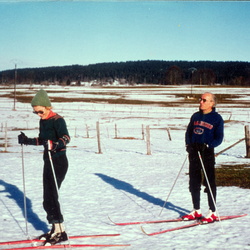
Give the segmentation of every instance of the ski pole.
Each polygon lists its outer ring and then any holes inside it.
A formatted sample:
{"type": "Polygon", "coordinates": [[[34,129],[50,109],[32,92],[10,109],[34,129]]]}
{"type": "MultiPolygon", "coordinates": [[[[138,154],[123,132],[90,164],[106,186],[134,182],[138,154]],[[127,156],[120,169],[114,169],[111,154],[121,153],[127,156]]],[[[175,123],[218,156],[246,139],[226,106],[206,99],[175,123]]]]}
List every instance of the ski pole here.
{"type": "Polygon", "coordinates": [[[27,209],[26,194],[25,178],[24,158],[23,144],[21,144],[21,148],[22,162],[22,169],[23,185],[23,193],[24,209],[25,222],[26,228],[26,235],[29,239],[28,227],[27,216],[27,209]]]}
{"type": "Polygon", "coordinates": [[[54,165],[52,160],[51,151],[50,152],[51,148],[52,142],[51,140],[48,140],[48,154],[50,162],[52,172],[55,184],[56,190],[58,197],[59,199],[59,190],[57,181],[55,172],[54,165]]]}
{"type": "Polygon", "coordinates": [[[169,193],[163,206],[162,207],[161,212],[160,210],[159,216],[160,216],[163,210],[163,209],[165,206],[170,196],[175,185],[177,181],[184,166],[188,156],[187,154],[186,156],[180,170],[179,171],[179,172],[175,180],[173,186],[172,184],[172,188],[171,188],[169,193]]]}
{"type": "Polygon", "coordinates": [[[216,205],[216,204],[212,191],[208,178],[206,172],[203,161],[199,150],[198,153],[201,164],[204,174],[205,178],[206,179],[210,194],[211,194],[212,200],[216,209],[218,215],[219,221],[223,232],[224,234],[224,229],[223,229],[220,217],[217,206],[216,205]]]}

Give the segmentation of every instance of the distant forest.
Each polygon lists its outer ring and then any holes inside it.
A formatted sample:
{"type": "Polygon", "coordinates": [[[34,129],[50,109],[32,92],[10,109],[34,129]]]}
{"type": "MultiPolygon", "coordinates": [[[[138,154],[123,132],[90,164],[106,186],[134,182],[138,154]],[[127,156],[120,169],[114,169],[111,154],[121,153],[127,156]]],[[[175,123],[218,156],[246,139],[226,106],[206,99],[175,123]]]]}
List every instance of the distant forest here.
{"type": "Polygon", "coordinates": [[[91,82],[97,85],[108,85],[117,82],[121,84],[147,84],[170,85],[192,84],[199,85],[211,85],[215,84],[230,85],[250,86],[250,62],[242,62],[234,61],[228,62],[206,61],[170,61],[148,60],[146,61],[133,61],[123,62],[101,63],[84,66],[79,65],[65,66],[58,66],[38,68],[29,68],[8,70],[0,72],[1,84],[12,84],[16,81],[16,84],[53,84],[70,85],[73,83],[77,85],[85,84],[83,82],[91,82]]]}

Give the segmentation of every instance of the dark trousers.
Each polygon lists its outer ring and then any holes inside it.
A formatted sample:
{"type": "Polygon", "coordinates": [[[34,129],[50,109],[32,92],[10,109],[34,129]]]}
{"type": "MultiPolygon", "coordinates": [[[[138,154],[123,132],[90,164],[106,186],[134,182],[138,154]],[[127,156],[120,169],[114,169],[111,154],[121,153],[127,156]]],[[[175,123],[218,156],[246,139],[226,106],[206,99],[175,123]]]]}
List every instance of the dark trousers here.
{"type": "MultiPolygon", "coordinates": [[[[44,161],[43,184],[43,189],[44,187],[43,194],[43,206],[47,214],[47,219],[50,224],[57,223],[62,223],[63,221],[63,216],[61,212],[58,194],[56,187],[52,170],[48,154],[48,152],[44,152],[44,161]]],[[[65,153],[60,155],[57,154],[59,153],[53,154],[52,152],[52,157],[53,165],[56,177],[58,187],[59,189],[64,179],[68,169],[68,161],[65,153]]]]}
{"type": "MultiPolygon", "coordinates": [[[[207,192],[209,209],[210,209],[215,212],[215,205],[212,198],[205,176],[202,176],[202,166],[197,151],[195,151],[189,154],[189,178],[190,176],[189,183],[189,189],[191,193],[194,209],[200,209],[200,192],[201,188],[202,180],[205,187],[206,194],[207,192]]],[[[208,148],[201,152],[201,156],[204,166],[209,183],[211,188],[214,199],[216,202],[216,189],[215,172],[215,168],[214,166],[215,164],[214,149],[208,148]]]]}

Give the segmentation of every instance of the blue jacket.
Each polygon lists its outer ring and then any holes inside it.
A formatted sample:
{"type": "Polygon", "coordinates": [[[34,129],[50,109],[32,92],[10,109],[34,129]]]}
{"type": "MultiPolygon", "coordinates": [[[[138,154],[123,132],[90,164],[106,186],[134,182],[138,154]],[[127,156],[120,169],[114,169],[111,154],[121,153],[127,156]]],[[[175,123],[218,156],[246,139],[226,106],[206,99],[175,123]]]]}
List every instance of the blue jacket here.
{"type": "Polygon", "coordinates": [[[202,111],[197,112],[193,114],[190,120],[190,122],[187,128],[185,139],[186,141],[186,145],[196,143],[206,144],[210,147],[208,148],[213,148],[219,146],[222,142],[224,135],[224,122],[220,114],[219,114],[215,111],[214,107],[211,113],[205,114],[204,115],[202,111]]]}

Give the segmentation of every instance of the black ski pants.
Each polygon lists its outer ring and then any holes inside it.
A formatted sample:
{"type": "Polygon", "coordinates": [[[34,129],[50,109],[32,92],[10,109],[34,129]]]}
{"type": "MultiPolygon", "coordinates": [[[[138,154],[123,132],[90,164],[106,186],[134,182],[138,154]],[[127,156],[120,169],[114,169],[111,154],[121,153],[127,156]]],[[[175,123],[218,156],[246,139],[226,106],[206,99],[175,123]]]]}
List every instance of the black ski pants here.
{"type": "MultiPolygon", "coordinates": [[[[201,188],[202,180],[205,187],[206,194],[207,192],[209,209],[213,211],[213,213],[216,209],[215,210],[215,205],[212,198],[211,193],[208,186],[207,181],[205,177],[202,173],[203,172],[201,162],[199,158],[198,151],[195,151],[189,154],[189,189],[191,193],[194,209],[200,209],[200,192],[201,188]]],[[[206,148],[205,150],[200,152],[206,173],[212,192],[215,202],[216,200],[216,191],[215,168],[215,162],[214,149],[212,148],[206,148]]]]}
{"type": "MultiPolygon", "coordinates": [[[[58,193],[56,187],[54,178],[49,157],[47,152],[45,150],[44,155],[44,161],[43,184],[43,189],[44,187],[43,194],[43,206],[47,214],[47,219],[50,224],[57,223],[61,223],[64,221],[63,216],[61,212],[58,193]]],[[[63,181],[66,175],[68,168],[68,162],[67,158],[66,153],[64,153],[60,155],[60,153],[53,153],[52,151],[52,155],[53,167],[55,172],[58,188],[60,188],[63,181]]]]}

